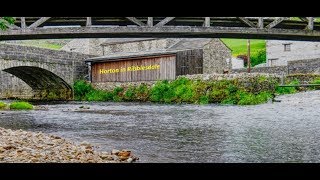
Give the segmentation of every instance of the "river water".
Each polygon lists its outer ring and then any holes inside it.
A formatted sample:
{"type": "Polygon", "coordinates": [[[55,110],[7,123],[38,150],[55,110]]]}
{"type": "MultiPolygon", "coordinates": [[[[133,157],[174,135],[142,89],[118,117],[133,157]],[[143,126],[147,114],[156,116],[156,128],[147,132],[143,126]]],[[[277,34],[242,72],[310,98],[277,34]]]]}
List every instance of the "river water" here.
{"type": "Polygon", "coordinates": [[[139,162],[252,162],[320,162],[320,91],[312,91],[297,94],[280,96],[277,98],[280,102],[251,106],[195,105],[171,105],[144,103],[120,103],[104,102],[100,103],[82,102],[71,102],[60,104],[43,105],[49,110],[15,111],[0,111],[0,127],[33,131],[40,131],[61,136],[77,143],[86,141],[96,146],[98,150],[109,151],[113,149],[127,149],[132,150],[134,155],[140,158],[139,162]],[[89,107],[91,109],[84,109],[79,106],[89,107]]]}

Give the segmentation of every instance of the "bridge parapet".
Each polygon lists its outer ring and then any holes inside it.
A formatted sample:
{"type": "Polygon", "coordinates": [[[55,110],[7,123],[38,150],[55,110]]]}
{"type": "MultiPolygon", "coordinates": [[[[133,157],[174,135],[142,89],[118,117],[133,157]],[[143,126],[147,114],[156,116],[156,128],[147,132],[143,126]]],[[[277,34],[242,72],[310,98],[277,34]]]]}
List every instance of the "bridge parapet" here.
{"type": "MultiPolygon", "coordinates": [[[[30,86],[32,89],[32,95],[29,87],[29,95],[32,97],[62,97],[61,95],[67,99],[72,98],[72,85],[75,80],[82,78],[87,74],[87,67],[84,60],[93,56],[78,53],[45,49],[18,45],[14,45],[0,44],[0,83],[3,87],[0,87],[0,97],[4,98],[6,96],[14,94],[23,94],[24,98],[26,93],[19,92],[20,86],[30,86]],[[21,79],[20,82],[17,78],[21,79]]],[[[27,87],[21,89],[28,89],[27,87]]]]}

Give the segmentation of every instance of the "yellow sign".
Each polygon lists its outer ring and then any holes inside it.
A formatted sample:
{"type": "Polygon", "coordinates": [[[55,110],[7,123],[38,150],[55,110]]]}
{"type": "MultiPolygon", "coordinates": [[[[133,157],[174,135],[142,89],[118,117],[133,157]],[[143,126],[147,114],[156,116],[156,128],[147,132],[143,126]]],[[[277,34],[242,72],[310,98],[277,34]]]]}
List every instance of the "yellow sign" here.
{"type": "Polygon", "coordinates": [[[126,68],[108,69],[101,69],[99,70],[100,74],[106,74],[115,73],[131,71],[138,71],[153,70],[160,69],[160,65],[158,64],[154,65],[142,66],[130,66],[126,68]]]}

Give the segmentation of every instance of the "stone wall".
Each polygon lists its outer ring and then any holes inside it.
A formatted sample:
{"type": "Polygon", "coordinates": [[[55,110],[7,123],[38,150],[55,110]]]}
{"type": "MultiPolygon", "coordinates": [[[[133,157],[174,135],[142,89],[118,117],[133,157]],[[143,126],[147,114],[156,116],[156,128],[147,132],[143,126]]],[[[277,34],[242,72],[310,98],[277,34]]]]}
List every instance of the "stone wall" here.
{"type": "Polygon", "coordinates": [[[104,55],[105,55],[122,52],[133,52],[148,51],[160,49],[166,49],[175,42],[179,41],[178,40],[178,39],[156,39],[152,40],[146,40],[142,41],[130,42],[115,44],[108,44],[103,46],[104,55]]]}
{"type": "Polygon", "coordinates": [[[33,47],[15,45],[1,44],[0,45],[0,98],[4,98],[15,97],[23,98],[27,96],[32,96],[30,86],[20,79],[10,74],[2,71],[14,67],[29,66],[45,69],[53,73],[59,77],[72,86],[74,80],[82,78],[87,74],[87,67],[83,60],[94,56],[87,55],[71,52],[52,50],[33,47]]]}
{"type": "Polygon", "coordinates": [[[227,65],[228,59],[230,62],[231,56],[231,50],[226,47],[220,40],[214,39],[204,46],[203,51],[203,72],[204,74],[217,73],[222,73],[231,69],[231,64],[227,65]]]}
{"type": "Polygon", "coordinates": [[[92,86],[97,89],[104,90],[108,90],[108,91],[112,90],[117,87],[121,87],[138,86],[142,84],[147,84],[145,85],[151,86],[157,82],[155,81],[141,81],[139,82],[112,82],[96,83],[92,83],[92,86]]]}
{"type": "MultiPolygon", "coordinates": [[[[264,73],[277,74],[281,75],[282,74],[288,74],[288,67],[286,66],[279,66],[275,67],[257,67],[251,68],[251,72],[254,73],[264,73]]],[[[232,69],[231,72],[234,73],[244,73],[248,72],[247,68],[242,68],[240,69],[232,69]]]]}
{"type": "MultiPolygon", "coordinates": [[[[265,67],[257,67],[251,68],[251,72],[267,73],[284,74],[288,74],[307,73],[320,73],[320,58],[316,59],[308,59],[304,60],[288,61],[288,65],[286,66],[265,67]]],[[[231,72],[234,73],[238,73],[247,72],[247,68],[242,68],[244,69],[232,69],[231,72]]]]}
{"type": "Polygon", "coordinates": [[[303,73],[320,73],[320,58],[316,58],[318,59],[308,59],[304,60],[290,61],[288,63],[288,70],[290,74],[303,73]]]}
{"type": "Polygon", "coordinates": [[[270,66],[285,66],[289,64],[287,62],[299,60],[309,59],[320,58],[320,42],[297,41],[295,41],[269,40],[266,42],[267,60],[267,64],[270,66]],[[284,48],[284,44],[289,44],[290,46],[290,51],[285,51],[284,48]]]}

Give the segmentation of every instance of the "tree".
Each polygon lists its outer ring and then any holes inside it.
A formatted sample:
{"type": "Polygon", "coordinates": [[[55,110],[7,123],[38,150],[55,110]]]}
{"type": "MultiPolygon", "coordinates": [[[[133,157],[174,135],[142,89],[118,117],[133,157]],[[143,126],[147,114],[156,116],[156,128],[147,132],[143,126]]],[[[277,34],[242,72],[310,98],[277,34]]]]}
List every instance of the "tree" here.
{"type": "Polygon", "coordinates": [[[10,26],[8,25],[14,24],[15,20],[15,18],[11,17],[0,17],[0,30],[5,30],[10,26]]]}

